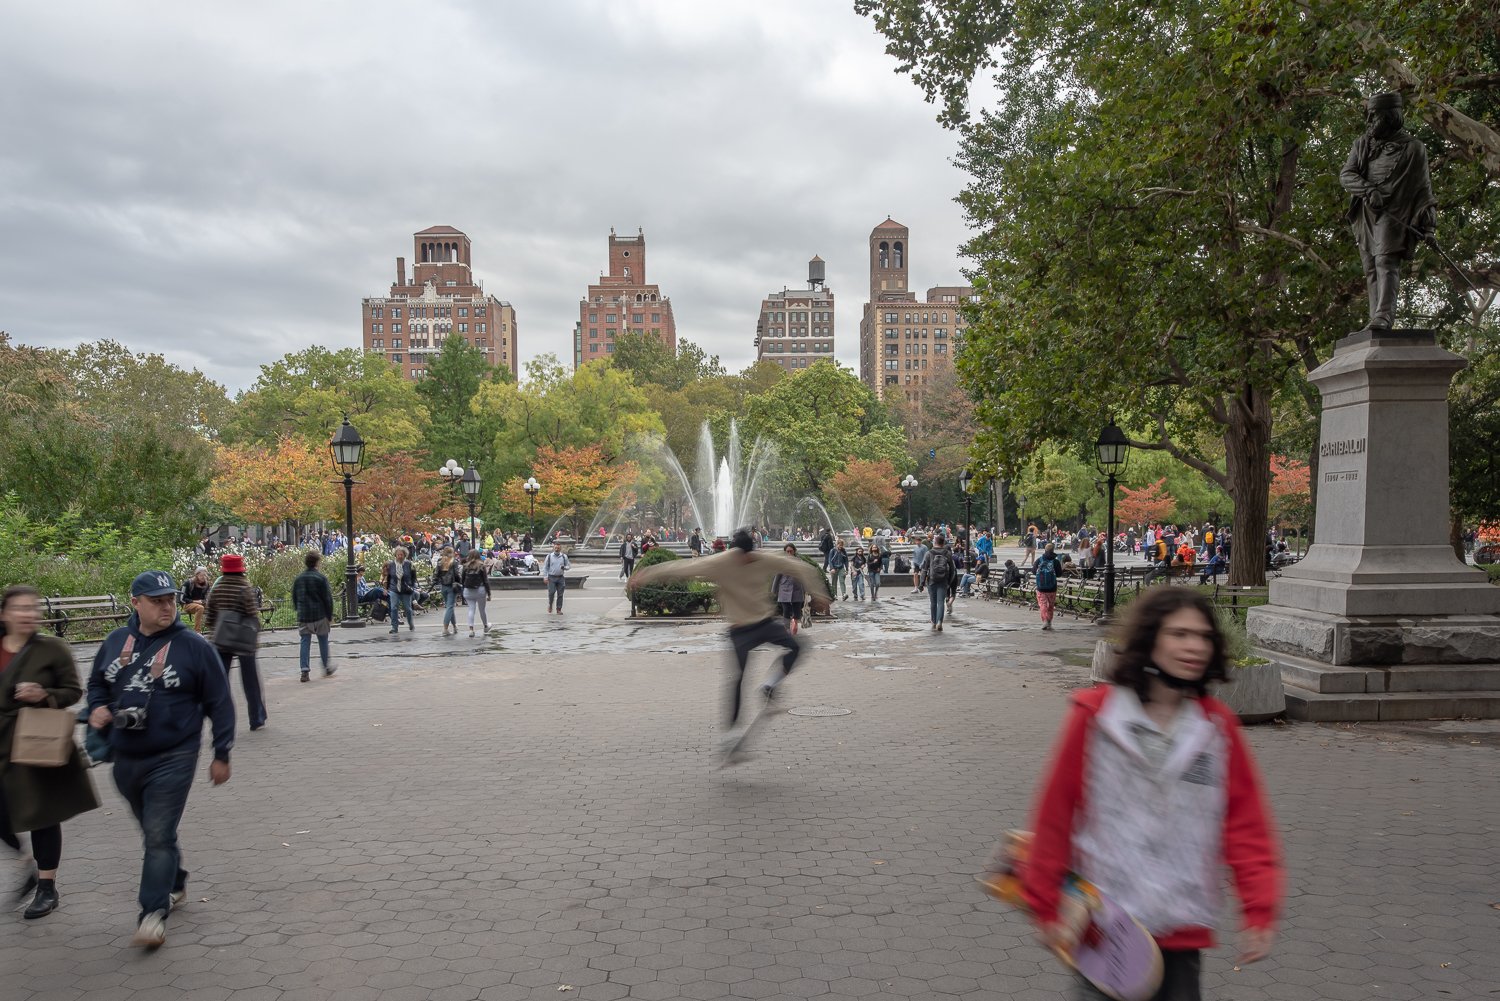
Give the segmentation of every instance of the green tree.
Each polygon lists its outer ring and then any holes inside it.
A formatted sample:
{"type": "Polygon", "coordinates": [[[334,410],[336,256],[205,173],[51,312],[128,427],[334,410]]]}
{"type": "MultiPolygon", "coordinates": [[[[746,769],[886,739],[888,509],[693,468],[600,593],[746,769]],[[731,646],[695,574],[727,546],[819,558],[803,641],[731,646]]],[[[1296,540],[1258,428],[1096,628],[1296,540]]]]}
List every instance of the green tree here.
{"type": "Polygon", "coordinates": [[[1492,340],[1470,356],[1470,366],[1457,377],[1450,391],[1449,433],[1452,534],[1461,554],[1461,535],[1465,527],[1481,524],[1500,524],[1500,343],[1492,340]]]}
{"type": "Polygon", "coordinates": [[[429,419],[424,432],[424,446],[431,466],[435,468],[451,457],[463,462],[478,460],[487,455],[499,430],[498,418],[491,413],[477,414],[471,405],[482,383],[508,383],[514,379],[505,364],[491,366],[485,352],[454,333],[444,340],[440,352],[429,360],[424,377],[416,383],[416,392],[427,408],[429,419]]]}
{"type": "Polygon", "coordinates": [[[670,390],[680,390],[697,380],[725,375],[726,371],[721,364],[717,355],[708,356],[701,347],[684,338],[679,339],[676,354],[655,334],[643,331],[627,331],[616,337],[614,353],[608,361],[611,366],[632,373],[636,385],[655,384],[670,390]]]}
{"type": "Polygon", "coordinates": [[[254,385],[237,398],[236,416],[223,436],[231,443],[273,444],[288,434],[313,443],[326,444],[346,415],[358,428],[373,456],[419,448],[430,416],[412,380],[407,379],[379,353],[350,348],[332,351],[316,345],[263,366],[254,385]]]}
{"type": "Polygon", "coordinates": [[[523,382],[484,383],[471,404],[475,416],[498,424],[489,455],[490,471],[483,474],[498,481],[527,476],[536,451],[543,445],[558,449],[601,445],[603,461],[614,464],[628,457],[626,443],[633,434],[664,432],[661,418],[651,409],[645,392],[635,384],[630,374],[603,361],[591,362],[569,374],[552,353],[528,361],[523,382]]]}
{"type": "Polygon", "coordinates": [[[908,465],[903,431],[889,422],[871,391],[850,371],[827,361],[820,361],[744,401],[742,432],[747,440],[763,437],[775,444],[779,457],[780,494],[821,493],[828,479],[843,468],[850,457],[876,462],[885,460],[902,469],[908,465]]]}
{"type": "MultiPolygon", "coordinates": [[[[1334,338],[1363,322],[1363,283],[1352,242],[1338,224],[1345,200],[1334,176],[1360,126],[1354,83],[1377,73],[1392,77],[1391,61],[1401,52],[1429,57],[1419,73],[1420,107],[1432,112],[1455,70],[1494,70],[1493,22],[1475,57],[1453,55],[1437,33],[1446,25],[1471,38],[1474,29],[1434,2],[1430,23],[1409,14],[1410,4],[1272,2],[1229,8],[1217,3],[1183,2],[1142,17],[1141,8],[1095,0],[1067,0],[1044,8],[996,2],[857,0],[889,37],[891,49],[963,133],[960,160],[974,180],[960,198],[979,233],[969,244],[980,299],[958,364],[982,428],[975,446],[983,465],[1002,472],[1014,469],[1044,441],[1089,442],[1112,411],[1137,432],[1136,447],[1166,451],[1222,485],[1233,498],[1236,535],[1257,539],[1265,529],[1274,396],[1328,355],[1334,338]],[[999,109],[967,122],[961,98],[976,73],[995,67],[999,109]],[[1222,442],[1222,468],[1201,446],[1214,437],[1222,442]]],[[[1448,239],[1461,261],[1493,241],[1496,217],[1482,145],[1460,145],[1450,116],[1422,134],[1433,154],[1435,189],[1455,224],[1448,239]]],[[[1430,256],[1418,256],[1405,315],[1428,325],[1460,316],[1462,300],[1430,256]]],[[[1260,584],[1264,571],[1253,561],[1237,561],[1230,582],[1260,584]]]]}

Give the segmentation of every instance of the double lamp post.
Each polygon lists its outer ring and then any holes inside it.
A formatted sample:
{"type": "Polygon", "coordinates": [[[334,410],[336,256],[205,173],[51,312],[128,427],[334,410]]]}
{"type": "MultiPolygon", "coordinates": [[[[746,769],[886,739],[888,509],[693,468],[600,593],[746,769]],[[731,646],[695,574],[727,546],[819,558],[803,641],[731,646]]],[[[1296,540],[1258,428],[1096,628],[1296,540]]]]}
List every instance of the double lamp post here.
{"type": "Polygon", "coordinates": [[[476,505],[482,486],[482,477],[477,471],[472,459],[465,470],[455,459],[449,459],[439,470],[439,474],[447,484],[458,483],[461,487],[469,508],[470,524],[469,544],[471,549],[477,544],[477,538],[475,514],[476,505]]]}

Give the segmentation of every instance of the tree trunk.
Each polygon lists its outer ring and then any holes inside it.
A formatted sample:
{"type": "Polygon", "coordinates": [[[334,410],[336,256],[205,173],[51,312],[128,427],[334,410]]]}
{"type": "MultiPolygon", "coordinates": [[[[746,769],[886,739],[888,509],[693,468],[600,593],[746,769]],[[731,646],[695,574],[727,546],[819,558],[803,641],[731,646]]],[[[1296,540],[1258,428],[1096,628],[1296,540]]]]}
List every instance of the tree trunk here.
{"type": "Polygon", "coordinates": [[[1272,421],[1269,396],[1260,389],[1246,385],[1229,408],[1230,422],[1224,434],[1227,464],[1226,470],[1235,507],[1233,523],[1233,545],[1228,583],[1232,586],[1264,586],[1266,582],[1263,553],[1267,526],[1270,477],[1270,444],[1272,421]]]}
{"type": "Polygon", "coordinates": [[[1464,540],[1464,522],[1455,512],[1450,514],[1450,543],[1460,563],[1467,563],[1464,540]]]}

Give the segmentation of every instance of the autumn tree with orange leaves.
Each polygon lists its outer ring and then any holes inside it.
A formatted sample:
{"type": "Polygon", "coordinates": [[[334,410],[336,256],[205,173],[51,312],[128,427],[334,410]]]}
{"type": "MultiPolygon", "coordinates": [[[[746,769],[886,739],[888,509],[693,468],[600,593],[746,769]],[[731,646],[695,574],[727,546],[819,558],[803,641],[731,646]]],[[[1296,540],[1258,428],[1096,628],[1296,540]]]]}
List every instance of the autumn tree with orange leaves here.
{"type": "Polygon", "coordinates": [[[1121,486],[1116,504],[1117,522],[1127,525],[1143,525],[1164,521],[1174,513],[1177,503],[1173,496],[1165,490],[1166,478],[1162,477],[1153,483],[1138,489],[1121,486]]]}
{"type": "Polygon", "coordinates": [[[342,514],[343,505],[326,450],[296,438],[284,437],[273,447],[253,445],[218,447],[215,454],[216,473],[209,491],[210,498],[247,524],[274,525],[289,521],[298,526],[342,514]]]}
{"type": "Polygon", "coordinates": [[[901,502],[903,496],[898,483],[899,478],[893,463],[888,460],[873,461],[850,458],[843,469],[831,476],[825,486],[825,492],[829,498],[842,504],[857,525],[872,522],[884,522],[901,502]]]}
{"type": "Polygon", "coordinates": [[[1273,454],[1270,458],[1271,480],[1269,491],[1269,514],[1274,523],[1289,527],[1302,528],[1312,520],[1312,503],[1309,464],[1296,459],[1273,454]]]}
{"type": "Polygon", "coordinates": [[[354,492],[354,512],[356,531],[373,532],[389,537],[422,527],[424,523],[467,520],[467,504],[456,499],[451,488],[446,490],[435,472],[424,469],[411,453],[392,453],[378,459],[359,476],[354,492]]]}
{"type": "MultiPolygon", "coordinates": [[[[622,462],[611,465],[605,460],[602,444],[577,447],[543,445],[538,448],[531,472],[542,487],[536,498],[536,513],[539,519],[548,523],[561,515],[568,515],[570,534],[577,539],[586,530],[590,519],[606,500],[626,508],[636,500],[630,486],[635,480],[639,469],[634,462],[622,462]]],[[[524,476],[505,481],[501,489],[501,502],[506,512],[529,513],[529,498],[523,488],[524,476]]]]}

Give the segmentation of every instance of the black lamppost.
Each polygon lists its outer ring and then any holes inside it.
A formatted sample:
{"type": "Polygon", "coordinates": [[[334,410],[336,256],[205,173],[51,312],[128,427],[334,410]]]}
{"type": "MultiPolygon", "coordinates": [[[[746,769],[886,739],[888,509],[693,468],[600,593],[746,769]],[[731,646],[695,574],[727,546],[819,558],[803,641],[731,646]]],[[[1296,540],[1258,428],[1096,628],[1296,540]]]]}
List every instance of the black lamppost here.
{"type": "MultiPolygon", "coordinates": [[[[463,469],[457,460],[449,458],[440,468],[438,472],[445,484],[457,488],[463,475],[463,469]]],[[[450,534],[456,550],[456,527],[450,517],[450,534]]]]}
{"type": "Polygon", "coordinates": [[[1107,476],[1108,503],[1103,618],[1107,619],[1112,616],[1115,603],[1115,577],[1114,552],[1115,523],[1114,504],[1118,473],[1126,462],[1129,443],[1112,418],[1101,433],[1096,445],[1099,470],[1107,476]]]}
{"type": "Polygon", "coordinates": [[[475,508],[482,484],[482,479],[471,460],[460,481],[469,509],[471,528],[471,547],[477,540],[477,531],[475,525],[475,508]]]}
{"type": "Polygon", "coordinates": [[[535,500],[541,486],[533,475],[524,482],[523,488],[528,495],[530,508],[529,519],[529,531],[533,538],[535,544],[536,535],[534,518],[535,500]]]}
{"type": "Polygon", "coordinates": [[[909,536],[912,526],[912,519],[911,500],[912,492],[919,484],[916,478],[912,474],[907,474],[900,482],[899,486],[905,492],[907,512],[906,527],[909,536]]]}
{"type": "Polygon", "coordinates": [[[959,483],[963,496],[965,508],[965,518],[962,533],[965,543],[965,556],[967,556],[970,528],[972,524],[972,497],[970,490],[973,480],[972,473],[966,468],[960,473],[959,483]]]}
{"type": "Polygon", "coordinates": [[[346,497],[346,551],[347,555],[344,616],[341,627],[362,627],[366,625],[365,620],[356,614],[358,609],[357,578],[352,508],[352,489],[355,482],[354,475],[360,471],[365,442],[346,416],[329,444],[335,469],[342,474],[346,497]]]}

